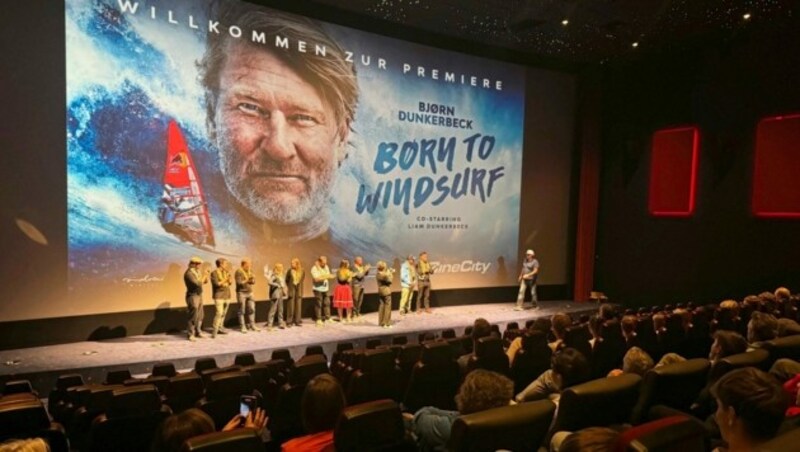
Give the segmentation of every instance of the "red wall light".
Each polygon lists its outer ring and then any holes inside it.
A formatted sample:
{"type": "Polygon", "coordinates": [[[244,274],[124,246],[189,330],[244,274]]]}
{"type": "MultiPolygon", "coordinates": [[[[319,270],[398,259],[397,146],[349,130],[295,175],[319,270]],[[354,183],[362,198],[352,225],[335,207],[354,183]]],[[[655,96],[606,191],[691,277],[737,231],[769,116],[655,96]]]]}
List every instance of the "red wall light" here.
{"type": "Polygon", "coordinates": [[[800,114],[766,117],[758,123],[755,142],[752,202],[753,214],[759,217],[786,218],[800,218],[800,114]]]}
{"type": "Polygon", "coordinates": [[[652,216],[675,217],[687,217],[693,214],[695,207],[696,184],[699,148],[699,129],[694,126],[666,129],[654,132],[652,140],[649,198],[649,211],[652,216]]]}

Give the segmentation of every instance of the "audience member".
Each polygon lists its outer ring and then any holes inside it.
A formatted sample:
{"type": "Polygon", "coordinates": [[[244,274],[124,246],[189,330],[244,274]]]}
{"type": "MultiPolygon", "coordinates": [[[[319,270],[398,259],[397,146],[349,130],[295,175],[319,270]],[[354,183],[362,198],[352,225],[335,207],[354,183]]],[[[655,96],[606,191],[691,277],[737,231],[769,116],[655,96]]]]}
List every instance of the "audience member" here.
{"type": "Polygon", "coordinates": [[[610,452],[615,451],[620,435],[618,431],[609,428],[601,427],[591,427],[570,433],[568,432],[560,432],[555,435],[551,442],[551,452],[610,452]]]}
{"type": "Polygon", "coordinates": [[[546,318],[541,318],[532,323],[523,336],[516,337],[510,344],[506,352],[509,360],[509,365],[513,365],[517,352],[522,348],[523,338],[526,334],[527,336],[541,334],[546,336],[550,328],[550,323],[546,318]],[[539,320],[545,320],[545,322],[539,322],[539,320]]]}
{"type": "Polygon", "coordinates": [[[638,347],[633,347],[627,351],[623,358],[623,365],[622,369],[615,369],[610,372],[608,376],[611,377],[618,376],[624,373],[630,373],[639,375],[643,377],[648,371],[654,367],[654,361],[645,351],[638,347]]]}
{"type": "Polygon", "coordinates": [[[49,452],[50,450],[49,444],[43,438],[31,438],[27,439],[15,439],[0,443],[0,452],[49,452]]]}
{"type": "Polygon", "coordinates": [[[334,451],[333,433],[338,419],[346,404],[344,393],[337,379],[329,374],[321,374],[310,380],[307,384],[301,400],[301,416],[306,435],[285,442],[282,447],[282,452],[334,451]]]}
{"type": "Polygon", "coordinates": [[[615,319],[617,316],[617,307],[610,303],[603,303],[599,309],[599,315],[603,321],[607,321],[615,319]]]}
{"type": "MultiPolygon", "coordinates": [[[[165,419],[156,433],[151,448],[151,452],[179,452],[183,444],[187,439],[204,434],[215,432],[214,422],[208,414],[197,408],[192,408],[180,413],[172,415],[165,419]]],[[[249,414],[245,420],[238,413],[223,427],[222,431],[229,431],[240,427],[251,428],[260,431],[264,429],[267,419],[265,412],[258,408],[249,414]]]]}
{"type": "Polygon", "coordinates": [[[754,368],[745,368],[732,371],[720,378],[710,391],[718,403],[715,418],[723,439],[727,443],[729,452],[748,451],[755,450],[759,445],[775,436],[782,423],[787,405],[785,396],[780,385],[769,374],[754,368]]]}
{"type": "Polygon", "coordinates": [[[636,332],[637,318],[632,315],[627,315],[622,318],[620,324],[621,332],[626,344],[626,348],[638,347],[640,345],[639,342],[638,336],[636,332]]]}
{"type": "Polygon", "coordinates": [[[551,318],[552,326],[551,330],[556,340],[549,344],[551,349],[553,352],[557,351],[562,347],[564,339],[566,335],[567,329],[572,324],[572,320],[570,316],[564,313],[557,313],[551,318]]]}
{"type": "Polygon", "coordinates": [[[739,316],[740,308],[739,303],[734,300],[723,300],[719,305],[719,309],[716,313],[716,329],[738,331],[738,327],[740,320],[739,316]]]}
{"type": "Polygon", "coordinates": [[[747,339],[751,348],[759,348],[762,342],[768,341],[776,338],[778,333],[778,326],[777,319],[772,315],[756,311],[752,313],[747,326],[747,339]]]}
{"type": "Polygon", "coordinates": [[[747,352],[748,344],[744,337],[734,331],[726,330],[718,330],[713,335],[713,342],[709,354],[709,360],[713,363],[723,358],[737,354],[747,352]]]}
{"type": "Polygon", "coordinates": [[[482,369],[478,369],[469,373],[465,378],[455,398],[457,411],[442,410],[434,407],[425,407],[421,409],[414,415],[411,425],[411,430],[416,440],[420,451],[447,451],[446,446],[450,436],[452,426],[458,416],[465,415],[503,406],[510,405],[513,395],[513,382],[506,377],[495,372],[482,369]]]}
{"type": "Polygon", "coordinates": [[[473,355],[476,349],[476,345],[479,339],[491,336],[492,332],[491,324],[485,318],[477,318],[473,324],[473,328],[470,334],[473,342],[473,353],[465,354],[458,358],[458,363],[462,373],[466,373],[470,359],[473,355]]]}
{"type": "Polygon", "coordinates": [[[596,344],[603,341],[601,336],[603,324],[603,320],[598,313],[589,318],[588,324],[590,333],[592,337],[589,341],[591,349],[594,350],[596,344]]]}
{"type": "Polygon", "coordinates": [[[589,381],[591,374],[590,366],[586,357],[577,350],[570,348],[566,348],[552,355],[551,368],[546,371],[515,397],[517,402],[524,402],[547,398],[557,403],[562,390],[574,385],[589,381]]]}
{"type": "Polygon", "coordinates": [[[676,353],[667,353],[662,356],[658,363],[655,366],[655,368],[659,368],[665,366],[686,361],[686,358],[683,357],[676,353]]]}

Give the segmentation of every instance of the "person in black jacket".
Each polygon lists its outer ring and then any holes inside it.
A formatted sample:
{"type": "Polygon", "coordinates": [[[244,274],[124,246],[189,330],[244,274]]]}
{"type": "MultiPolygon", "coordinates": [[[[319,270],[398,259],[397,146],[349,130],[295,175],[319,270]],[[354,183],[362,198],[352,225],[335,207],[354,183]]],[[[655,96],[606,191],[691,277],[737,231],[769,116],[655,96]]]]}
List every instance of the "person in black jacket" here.
{"type": "Polygon", "coordinates": [[[202,300],[203,284],[207,283],[209,279],[209,271],[201,272],[200,267],[204,261],[198,257],[192,257],[184,276],[184,281],[186,288],[186,300],[188,312],[188,318],[187,333],[189,341],[193,341],[198,337],[202,338],[203,304],[202,300]]]}

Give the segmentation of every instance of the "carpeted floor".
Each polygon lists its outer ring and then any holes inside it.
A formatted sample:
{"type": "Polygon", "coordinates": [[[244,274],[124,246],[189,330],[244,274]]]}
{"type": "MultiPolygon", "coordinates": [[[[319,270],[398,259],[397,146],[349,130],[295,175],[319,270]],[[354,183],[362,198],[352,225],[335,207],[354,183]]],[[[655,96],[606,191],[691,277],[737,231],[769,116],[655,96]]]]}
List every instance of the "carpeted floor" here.
{"type": "Polygon", "coordinates": [[[352,341],[356,347],[364,347],[367,339],[380,338],[388,345],[394,336],[407,335],[410,342],[417,342],[418,334],[431,331],[438,335],[443,329],[454,328],[458,335],[478,317],[483,317],[504,330],[508,322],[517,321],[523,327],[526,320],[556,313],[562,311],[576,314],[596,309],[595,305],[562,301],[541,302],[537,310],[514,311],[512,303],[478,304],[438,308],[430,314],[410,314],[402,317],[395,310],[392,314],[393,329],[378,328],[376,313],[366,314],[362,323],[346,324],[332,323],[319,328],[309,319],[304,319],[304,326],[281,330],[243,333],[234,330],[215,339],[207,338],[191,342],[183,335],[171,335],[161,334],[129,337],[110,340],[73,343],[14,350],[0,351],[0,380],[28,378],[44,397],[59,374],[80,372],[86,381],[102,382],[107,371],[126,367],[135,375],[148,375],[153,364],[160,361],[172,361],[178,370],[191,369],[197,357],[214,356],[219,367],[231,365],[237,353],[252,352],[258,361],[267,361],[273,349],[288,348],[295,360],[303,355],[307,346],[321,344],[329,358],[339,342],[352,341]]]}

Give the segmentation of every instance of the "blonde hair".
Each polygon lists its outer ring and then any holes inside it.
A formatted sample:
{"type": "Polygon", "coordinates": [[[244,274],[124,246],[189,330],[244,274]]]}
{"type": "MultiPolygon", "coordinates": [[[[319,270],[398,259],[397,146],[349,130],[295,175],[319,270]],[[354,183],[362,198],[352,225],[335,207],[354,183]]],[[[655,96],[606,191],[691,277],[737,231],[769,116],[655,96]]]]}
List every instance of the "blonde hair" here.
{"type": "Polygon", "coordinates": [[[49,452],[50,450],[49,444],[43,438],[31,438],[27,439],[19,439],[7,441],[0,444],[0,451],[7,452],[49,452]]]}
{"type": "Polygon", "coordinates": [[[276,263],[273,268],[273,271],[280,274],[281,273],[283,273],[284,268],[282,263],[276,263]]]}
{"type": "Polygon", "coordinates": [[[302,266],[300,260],[297,258],[292,258],[290,264],[294,269],[295,265],[296,264],[297,264],[296,267],[297,270],[302,270],[302,266]]]}

